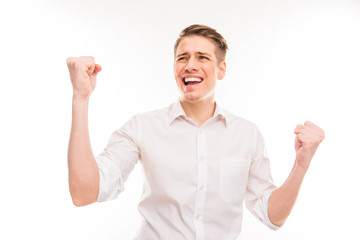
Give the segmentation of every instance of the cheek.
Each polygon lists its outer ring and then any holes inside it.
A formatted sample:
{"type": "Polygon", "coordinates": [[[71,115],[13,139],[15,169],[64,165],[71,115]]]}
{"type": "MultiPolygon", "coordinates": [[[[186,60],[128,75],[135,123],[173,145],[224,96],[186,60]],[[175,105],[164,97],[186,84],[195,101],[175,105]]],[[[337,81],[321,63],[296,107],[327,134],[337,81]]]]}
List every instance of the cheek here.
{"type": "Polygon", "coordinates": [[[175,77],[178,77],[180,75],[181,71],[181,67],[177,66],[175,68],[174,66],[174,71],[175,77]]]}
{"type": "Polygon", "coordinates": [[[216,71],[216,68],[213,64],[209,63],[205,65],[204,68],[204,72],[205,70],[207,74],[210,75],[215,75],[216,71]]]}
{"type": "Polygon", "coordinates": [[[174,69],[175,73],[178,74],[179,74],[180,70],[180,67],[178,66],[177,65],[174,69]]]}
{"type": "Polygon", "coordinates": [[[178,62],[174,64],[174,67],[175,71],[178,71],[184,68],[185,67],[184,63],[180,62],[178,62]]]}
{"type": "Polygon", "coordinates": [[[176,82],[180,82],[181,76],[181,68],[177,67],[175,67],[174,70],[174,75],[176,82]]]}

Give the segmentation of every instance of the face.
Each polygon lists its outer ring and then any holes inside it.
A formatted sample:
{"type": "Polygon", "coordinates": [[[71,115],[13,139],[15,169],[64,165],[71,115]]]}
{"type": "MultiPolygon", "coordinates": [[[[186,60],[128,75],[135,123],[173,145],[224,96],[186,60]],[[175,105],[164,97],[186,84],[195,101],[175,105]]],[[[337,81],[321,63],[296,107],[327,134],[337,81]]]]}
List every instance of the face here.
{"type": "Polygon", "coordinates": [[[216,81],[224,78],[226,69],[226,65],[225,62],[218,63],[215,52],[216,48],[215,44],[210,40],[202,36],[192,35],[194,36],[189,36],[182,39],[177,48],[175,56],[174,71],[177,84],[181,93],[181,100],[192,102],[208,100],[214,101],[216,81]]]}

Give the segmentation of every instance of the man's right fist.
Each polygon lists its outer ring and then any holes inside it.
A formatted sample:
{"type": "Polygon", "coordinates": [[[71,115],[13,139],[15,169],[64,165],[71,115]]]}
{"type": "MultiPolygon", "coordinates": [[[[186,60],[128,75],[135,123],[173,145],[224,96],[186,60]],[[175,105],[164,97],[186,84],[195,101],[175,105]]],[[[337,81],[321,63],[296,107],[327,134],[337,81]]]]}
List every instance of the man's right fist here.
{"type": "Polygon", "coordinates": [[[96,83],[96,76],[102,69],[100,65],[96,64],[92,56],[84,56],[80,57],[70,57],[67,59],[67,63],[73,88],[73,92],[74,96],[84,98],[88,98],[95,87],[96,83]]]}

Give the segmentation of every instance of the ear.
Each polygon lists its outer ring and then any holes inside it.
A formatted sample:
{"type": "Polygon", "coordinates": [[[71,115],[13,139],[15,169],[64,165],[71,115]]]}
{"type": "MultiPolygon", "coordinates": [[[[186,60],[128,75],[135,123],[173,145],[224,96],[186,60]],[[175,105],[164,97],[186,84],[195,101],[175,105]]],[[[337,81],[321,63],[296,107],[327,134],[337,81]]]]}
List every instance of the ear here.
{"type": "Polygon", "coordinates": [[[218,80],[222,80],[225,76],[226,72],[226,62],[224,61],[220,63],[218,69],[218,80]]]}

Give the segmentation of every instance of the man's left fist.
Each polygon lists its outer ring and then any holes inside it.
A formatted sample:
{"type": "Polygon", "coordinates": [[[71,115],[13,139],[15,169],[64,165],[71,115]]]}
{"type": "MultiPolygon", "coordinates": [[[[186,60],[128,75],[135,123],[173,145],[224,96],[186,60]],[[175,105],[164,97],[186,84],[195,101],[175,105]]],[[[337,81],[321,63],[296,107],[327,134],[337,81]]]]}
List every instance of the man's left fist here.
{"type": "Polygon", "coordinates": [[[299,167],[302,167],[306,169],[309,167],[311,160],[315,153],[320,143],[324,140],[325,136],[324,132],[321,128],[310,122],[306,121],[303,126],[300,124],[296,126],[294,132],[296,135],[295,141],[296,161],[299,167]]]}

